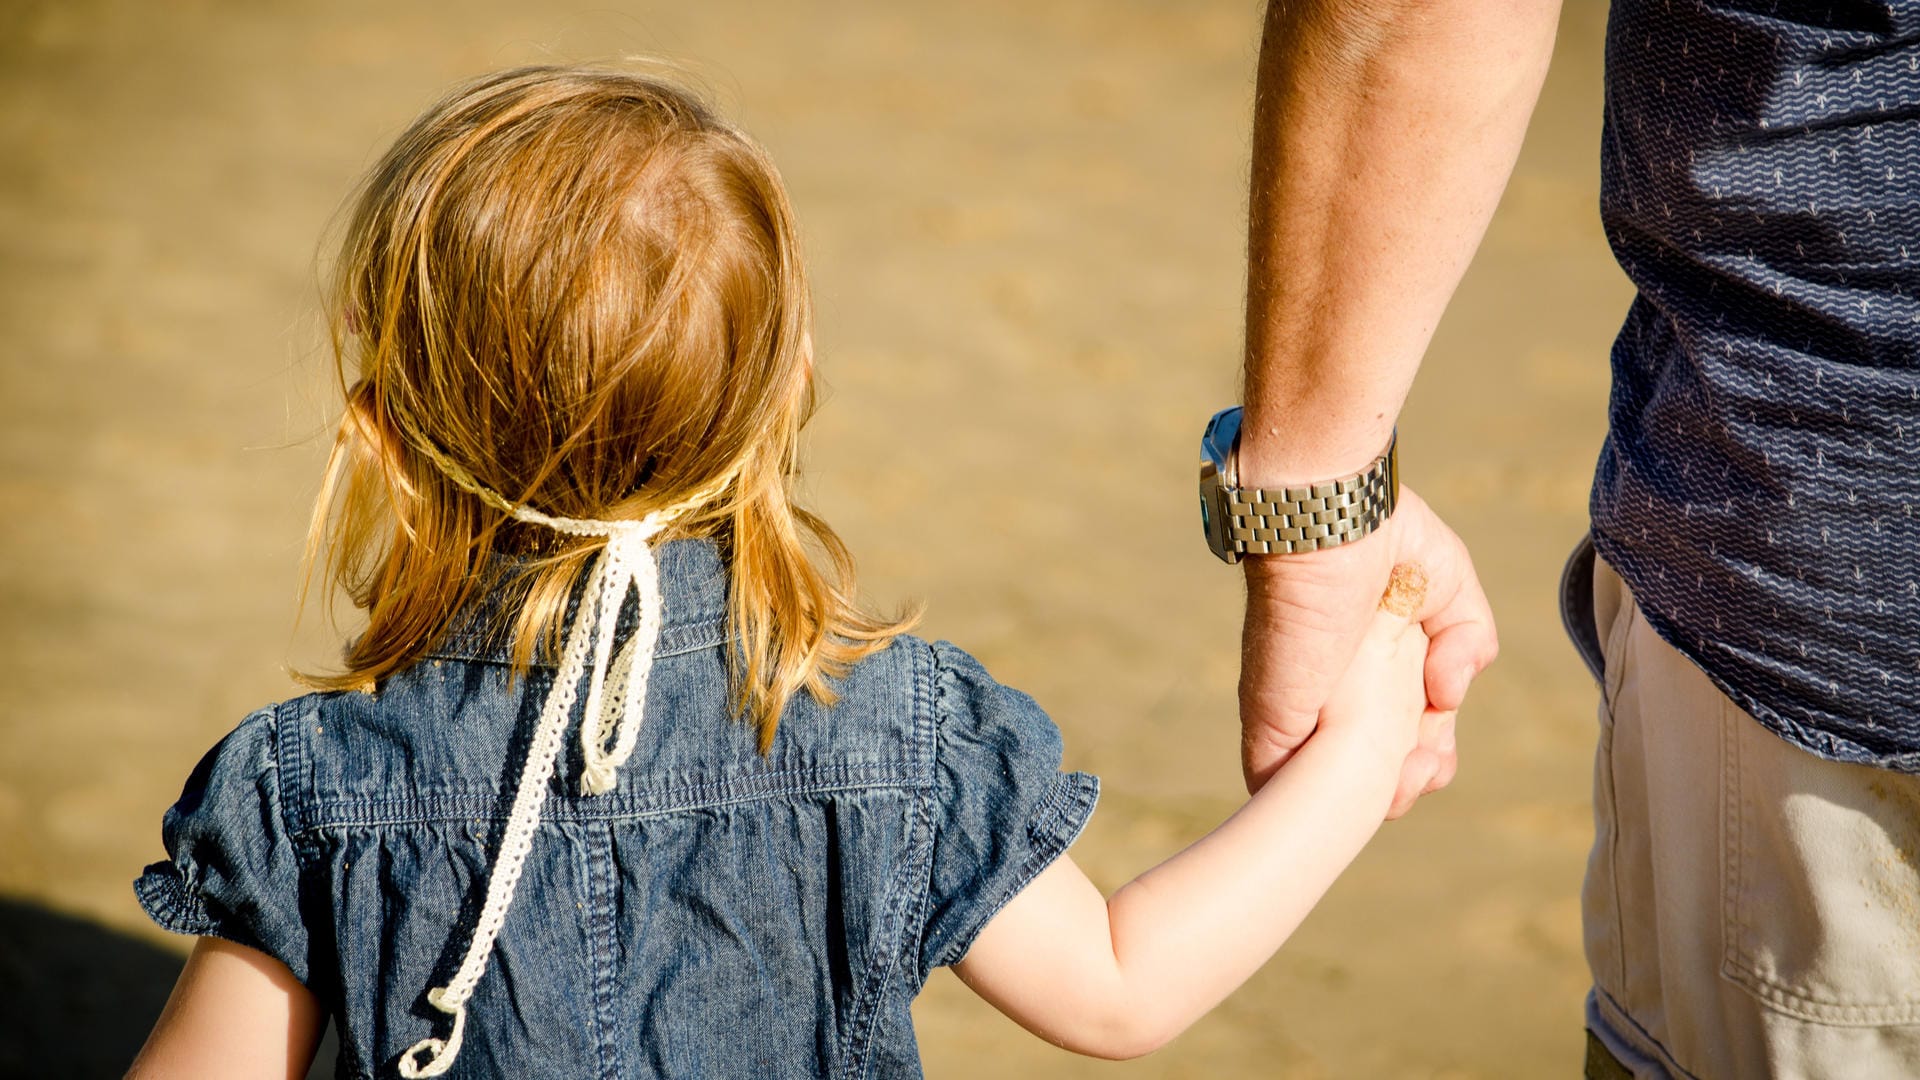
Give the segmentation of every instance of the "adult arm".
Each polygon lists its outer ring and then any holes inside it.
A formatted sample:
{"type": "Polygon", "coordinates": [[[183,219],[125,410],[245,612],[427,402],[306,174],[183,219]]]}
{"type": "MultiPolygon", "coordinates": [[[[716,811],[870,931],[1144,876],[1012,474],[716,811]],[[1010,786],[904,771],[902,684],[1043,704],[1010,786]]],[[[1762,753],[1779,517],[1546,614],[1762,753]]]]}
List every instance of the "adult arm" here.
{"type": "MultiPolygon", "coordinates": [[[[1242,484],[1271,488],[1359,472],[1384,448],[1437,321],[1478,244],[1509,175],[1550,58],[1559,5],[1553,0],[1270,0],[1260,55],[1254,126],[1250,219],[1245,418],[1239,467],[1242,484]]],[[[1498,651],[1491,613],[1462,543],[1417,495],[1405,489],[1396,516],[1364,541],[1309,554],[1248,557],[1241,691],[1244,771],[1255,790],[1312,735],[1320,707],[1350,660],[1390,569],[1399,561],[1424,564],[1434,586],[1419,617],[1431,639],[1425,675],[1431,706],[1444,713],[1457,709],[1470,682],[1498,651]]],[[[1393,812],[1451,778],[1453,754],[1450,720],[1430,726],[1403,773],[1393,812]]],[[[1417,468],[1421,448],[1408,446],[1406,456],[1417,468]]]]}
{"type": "Polygon", "coordinates": [[[212,937],[200,937],[151,1035],[127,1074],[130,1080],[249,1078],[281,1076],[296,1080],[306,1074],[326,1019],[316,999],[279,961],[257,950],[212,937]]]}

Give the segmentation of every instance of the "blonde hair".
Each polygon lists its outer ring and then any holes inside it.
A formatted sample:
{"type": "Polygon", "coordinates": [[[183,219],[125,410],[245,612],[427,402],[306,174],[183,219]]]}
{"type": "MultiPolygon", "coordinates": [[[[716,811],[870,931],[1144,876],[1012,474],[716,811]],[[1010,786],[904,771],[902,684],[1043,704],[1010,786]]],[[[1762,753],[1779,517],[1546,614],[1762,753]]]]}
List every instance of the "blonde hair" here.
{"type": "Polygon", "coordinates": [[[569,594],[604,538],[553,534],[514,522],[475,490],[560,517],[617,520],[675,511],[667,537],[712,537],[730,568],[729,608],[737,708],[756,724],[764,753],[786,702],[802,687],[830,705],[831,680],[908,628],[912,617],[885,619],[856,606],[850,555],[829,527],[793,502],[799,432],[812,407],[810,302],[789,201],[765,151],[686,92],[656,79],[611,71],[541,67],[504,71],[458,87],[408,128],[366,178],[354,201],[331,284],[328,322],[345,406],[308,536],[308,583],[317,564],[367,614],[368,626],[346,649],[341,673],[301,676],[317,688],[368,687],[422,659],[477,591],[502,587],[492,553],[525,555],[509,606],[515,671],[556,640],[569,594]]]}

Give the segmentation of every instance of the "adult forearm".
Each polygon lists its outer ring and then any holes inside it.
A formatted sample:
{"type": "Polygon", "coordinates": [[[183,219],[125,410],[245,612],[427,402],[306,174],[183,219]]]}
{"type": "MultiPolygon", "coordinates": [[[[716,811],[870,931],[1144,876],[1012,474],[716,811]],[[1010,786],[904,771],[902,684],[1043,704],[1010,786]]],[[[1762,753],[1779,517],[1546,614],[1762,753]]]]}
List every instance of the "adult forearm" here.
{"type": "Polygon", "coordinates": [[[1319,480],[1358,470],[1384,446],[1438,319],[1481,239],[1513,164],[1551,54],[1559,0],[1308,0],[1271,0],[1262,44],[1256,98],[1250,214],[1246,381],[1241,477],[1258,484],[1319,480]]]}

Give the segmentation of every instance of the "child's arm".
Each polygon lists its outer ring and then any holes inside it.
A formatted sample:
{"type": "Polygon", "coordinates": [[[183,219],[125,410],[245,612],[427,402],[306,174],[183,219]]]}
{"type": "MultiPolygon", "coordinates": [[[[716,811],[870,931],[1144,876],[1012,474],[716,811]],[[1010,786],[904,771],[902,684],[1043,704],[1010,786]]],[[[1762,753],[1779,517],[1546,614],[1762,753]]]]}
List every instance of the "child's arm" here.
{"type": "Polygon", "coordinates": [[[955,971],[973,990],[1028,1030],[1064,1048],[1098,1057],[1125,1058],[1149,1053],[1171,1039],[1233,991],[1274,953],[1379,827],[1393,797],[1402,762],[1414,744],[1426,698],[1421,674],[1426,638],[1402,616],[1382,611],[1329,707],[1318,731],[1248,803],[1212,833],[1105,899],[1072,861],[1063,856],[1041,873],[987,924],[955,971]]]}
{"type": "Polygon", "coordinates": [[[316,999],[282,963],[262,952],[217,938],[202,936],[197,943],[151,1035],[127,1074],[130,1080],[173,1078],[252,1078],[280,1075],[297,1080],[306,1074],[326,1019],[316,999]]]}

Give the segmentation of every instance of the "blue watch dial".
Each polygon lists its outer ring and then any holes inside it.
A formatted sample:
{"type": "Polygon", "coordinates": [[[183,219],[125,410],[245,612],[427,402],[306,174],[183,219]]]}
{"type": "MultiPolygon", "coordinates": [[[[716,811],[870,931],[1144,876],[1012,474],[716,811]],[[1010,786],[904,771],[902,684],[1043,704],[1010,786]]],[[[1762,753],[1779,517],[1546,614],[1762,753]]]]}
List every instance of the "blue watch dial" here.
{"type": "Polygon", "coordinates": [[[1234,455],[1237,445],[1243,410],[1237,406],[1217,412],[1209,421],[1202,435],[1199,494],[1203,532],[1209,547],[1216,556],[1229,563],[1238,562],[1238,557],[1228,539],[1228,511],[1224,501],[1225,487],[1235,483],[1234,455]]]}
{"type": "Polygon", "coordinates": [[[1225,475],[1230,457],[1237,445],[1243,413],[1242,407],[1236,406],[1218,411],[1208,422],[1201,439],[1201,455],[1203,463],[1211,463],[1217,473],[1225,475]]]}

